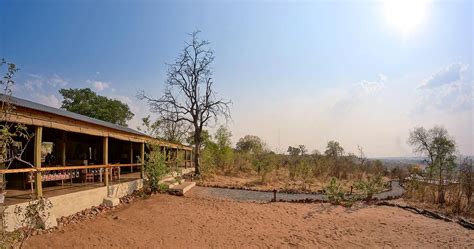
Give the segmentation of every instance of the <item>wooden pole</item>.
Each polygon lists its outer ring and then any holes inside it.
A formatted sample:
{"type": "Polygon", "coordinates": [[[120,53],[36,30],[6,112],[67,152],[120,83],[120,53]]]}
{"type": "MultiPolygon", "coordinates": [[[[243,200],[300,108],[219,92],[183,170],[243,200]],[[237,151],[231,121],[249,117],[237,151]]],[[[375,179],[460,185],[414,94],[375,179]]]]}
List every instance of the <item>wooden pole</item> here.
{"type": "Polygon", "coordinates": [[[34,148],[34,165],[37,170],[35,179],[36,193],[37,198],[41,198],[43,196],[42,185],[42,176],[41,171],[38,170],[41,168],[41,162],[42,136],[42,127],[37,126],[36,128],[35,126],[34,148]]]}
{"type": "Polygon", "coordinates": [[[140,170],[141,174],[141,178],[144,178],[144,171],[145,155],[145,144],[143,141],[141,144],[140,156],[141,162],[141,166],[140,170]]]}
{"type": "Polygon", "coordinates": [[[66,166],[66,144],[67,136],[65,131],[63,131],[61,143],[61,164],[62,166],[66,166]]]}
{"type": "MultiPolygon", "coordinates": [[[[133,156],[133,142],[130,142],[130,163],[132,164],[134,163],[133,156]]],[[[133,173],[133,166],[131,166],[131,173],[133,173]]]]}
{"type": "MultiPolygon", "coordinates": [[[[103,137],[103,163],[104,165],[108,165],[108,137],[103,137]]],[[[104,182],[105,186],[109,186],[109,168],[105,168],[105,180],[104,182]]]]}
{"type": "Polygon", "coordinates": [[[188,151],[184,150],[184,167],[187,168],[187,152],[188,151]]]}
{"type": "Polygon", "coordinates": [[[179,156],[178,157],[179,151],[178,147],[177,149],[176,147],[175,163],[176,167],[180,167],[178,160],[179,156]]]}

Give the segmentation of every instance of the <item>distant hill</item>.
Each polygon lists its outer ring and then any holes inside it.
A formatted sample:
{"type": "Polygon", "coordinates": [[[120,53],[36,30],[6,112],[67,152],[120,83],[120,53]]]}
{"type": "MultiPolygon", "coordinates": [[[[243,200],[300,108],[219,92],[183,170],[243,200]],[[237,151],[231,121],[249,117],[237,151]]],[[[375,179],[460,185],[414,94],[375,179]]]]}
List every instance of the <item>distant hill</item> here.
{"type": "Polygon", "coordinates": [[[420,165],[423,169],[426,165],[423,157],[384,157],[382,158],[370,158],[370,160],[379,160],[389,169],[397,167],[407,167],[415,164],[420,165]]]}
{"type": "MultiPolygon", "coordinates": [[[[425,162],[423,157],[383,157],[381,158],[371,158],[368,160],[381,160],[384,165],[385,166],[390,169],[398,166],[401,167],[407,167],[415,164],[421,166],[422,170],[423,169],[427,166],[425,162]]],[[[474,156],[466,156],[469,158],[473,160],[474,160],[474,156]]]]}

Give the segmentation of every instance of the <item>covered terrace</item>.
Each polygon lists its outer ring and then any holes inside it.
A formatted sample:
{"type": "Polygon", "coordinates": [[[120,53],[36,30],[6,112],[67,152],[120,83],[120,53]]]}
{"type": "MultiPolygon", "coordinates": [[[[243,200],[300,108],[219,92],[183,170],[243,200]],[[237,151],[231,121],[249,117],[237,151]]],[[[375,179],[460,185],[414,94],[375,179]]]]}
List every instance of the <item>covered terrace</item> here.
{"type": "Polygon", "coordinates": [[[46,106],[22,99],[12,98],[12,102],[15,107],[15,112],[6,119],[0,122],[10,122],[22,124],[26,126],[31,139],[18,139],[8,152],[21,155],[8,165],[0,165],[0,192],[4,193],[5,198],[4,203],[8,205],[24,202],[43,196],[50,197],[141,179],[144,175],[143,163],[145,159],[145,153],[152,147],[146,145],[153,144],[158,145],[170,166],[188,168],[193,167],[191,147],[158,140],[132,129],[58,109],[46,106]]]}

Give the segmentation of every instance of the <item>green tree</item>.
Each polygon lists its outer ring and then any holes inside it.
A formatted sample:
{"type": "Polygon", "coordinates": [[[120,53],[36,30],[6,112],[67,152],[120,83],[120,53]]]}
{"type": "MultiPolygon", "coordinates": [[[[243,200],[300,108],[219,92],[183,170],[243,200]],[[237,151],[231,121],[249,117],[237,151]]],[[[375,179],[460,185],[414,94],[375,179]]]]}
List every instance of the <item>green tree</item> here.
{"type": "Polygon", "coordinates": [[[474,171],[473,162],[472,158],[467,158],[467,157],[462,160],[460,167],[459,174],[460,172],[460,184],[461,182],[462,191],[465,195],[467,199],[467,207],[471,207],[471,201],[474,190],[474,171]]]}
{"type": "Polygon", "coordinates": [[[214,136],[217,151],[216,152],[216,162],[219,168],[224,168],[231,163],[232,158],[233,154],[233,151],[231,147],[231,139],[232,135],[231,131],[227,129],[228,128],[224,126],[220,126],[217,130],[214,136]]]}
{"type": "Polygon", "coordinates": [[[118,100],[98,95],[89,88],[78,89],[74,89],[62,89],[58,91],[63,97],[62,105],[61,108],[69,111],[90,117],[109,122],[123,126],[127,126],[126,121],[131,120],[134,115],[130,110],[128,105],[118,100]]]}
{"type": "Polygon", "coordinates": [[[214,138],[217,144],[220,148],[229,147],[231,147],[231,141],[232,133],[228,128],[224,126],[220,126],[216,131],[214,138]]]}
{"type": "Polygon", "coordinates": [[[272,152],[268,152],[266,153],[262,153],[254,155],[253,158],[252,163],[259,176],[261,177],[261,182],[265,182],[267,174],[272,171],[272,170],[275,166],[276,162],[276,158],[274,153],[272,152]]]}
{"type": "Polygon", "coordinates": [[[147,176],[147,182],[149,186],[152,193],[156,193],[160,188],[160,181],[165,175],[169,173],[169,167],[167,167],[165,157],[160,151],[160,147],[156,145],[151,145],[151,148],[150,152],[146,154],[145,167],[145,172],[147,176]]]}
{"type": "Polygon", "coordinates": [[[288,152],[290,156],[297,156],[299,155],[301,151],[300,148],[296,147],[289,146],[287,150],[287,152],[288,152]]]}
{"type": "Polygon", "coordinates": [[[251,135],[247,135],[242,138],[240,138],[236,145],[236,150],[242,152],[246,153],[257,154],[262,153],[265,149],[265,145],[263,141],[257,136],[251,135]]]}
{"type": "MultiPolygon", "coordinates": [[[[212,143],[212,138],[208,130],[204,130],[201,132],[200,145],[200,149],[202,149],[208,146],[211,141],[212,143]]],[[[195,135],[194,132],[190,132],[188,137],[186,140],[187,143],[194,146],[195,145],[194,140],[195,135]]]]}
{"type": "Polygon", "coordinates": [[[344,149],[340,146],[339,142],[335,141],[329,141],[326,148],[325,155],[328,156],[335,158],[341,157],[343,154],[344,153],[344,149]]]}
{"type": "Polygon", "coordinates": [[[431,179],[436,175],[438,187],[438,203],[445,203],[445,184],[447,179],[453,172],[455,168],[455,163],[456,157],[455,155],[456,147],[454,139],[450,137],[446,129],[440,126],[436,126],[428,130],[422,127],[415,128],[410,134],[408,142],[413,148],[414,152],[418,153],[425,156],[425,160],[428,166],[427,170],[429,179],[431,179]]]}

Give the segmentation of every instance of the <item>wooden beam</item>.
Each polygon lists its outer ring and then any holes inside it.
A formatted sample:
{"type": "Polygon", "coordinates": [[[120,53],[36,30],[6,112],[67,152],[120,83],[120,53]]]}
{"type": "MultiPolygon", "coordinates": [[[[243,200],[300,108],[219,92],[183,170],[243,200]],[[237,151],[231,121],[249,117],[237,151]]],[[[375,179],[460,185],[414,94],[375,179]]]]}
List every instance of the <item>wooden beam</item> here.
{"type": "Polygon", "coordinates": [[[36,128],[35,126],[34,147],[34,165],[37,171],[36,174],[35,178],[36,196],[37,198],[41,198],[43,196],[42,185],[42,176],[41,171],[39,171],[41,168],[41,160],[42,138],[42,134],[43,128],[39,126],[37,126],[36,128]]]}
{"type": "Polygon", "coordinates": [[[141,169],[141,177],[143,180],[144,176],[144,172],[145,156],[145,143],[141,143],[140,157],[141,169]]]}
{"type": "MultiPolygon", "coordinates": [[[[108,165],[108,137],[103,137],[103,163],[104,165],[108,165]]],[[[105,180],[104,182],[105,186],[109,186],[109,168],[105,168],[105,180]]]]}
{"type": "Polygon", "coordinates": [[[16,109],[14,114],[1,121],[8,121],[27,125],[47,127],[65,131],[91,135],[95,136],[110,137],[125,141],[142,142],[151,143],[172,148],[177,148],[190,151],[193,147],[180,144],[171,143],[144,135],[137,134],[102,126],[95,124],[46,112],[40,111],[18,106],[16,109]]]}

